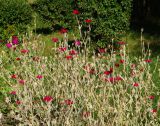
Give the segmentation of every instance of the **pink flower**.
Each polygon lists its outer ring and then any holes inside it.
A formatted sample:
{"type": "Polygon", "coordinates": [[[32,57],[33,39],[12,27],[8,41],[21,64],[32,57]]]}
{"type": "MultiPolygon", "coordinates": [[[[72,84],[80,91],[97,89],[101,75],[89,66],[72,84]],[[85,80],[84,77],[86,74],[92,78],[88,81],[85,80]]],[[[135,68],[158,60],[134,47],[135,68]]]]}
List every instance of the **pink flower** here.
{"type": "Polygon", "coordinates": [[[76,55],[78,53],[74,50],[70,50],[69,53],[71,55],[76,55]]]}
{"type": "Polygon", "coordinates": [[[153,96],[149,96],[149,99],[153,100],[155,97],[153,96]]]}
{"type": "Polygon", "coordinates": [[[73,101],[69,99],[68,99],[64,101],[66,105],[72,105],[73,103],[73,101]]]}
{"type": "Polygon", "coordinates": [[[17,105],[20,105],[21,103],[20,99],[19,101],[18,99],[16,102],[17,105]]]}
{"type": "Polygon", "coordinates": [[[74,42],[75,46],[80,46],[81,44],[81,42],[77,40],[77,41],[74,42]]]}
{"type": "Polygon", "coordinates": [[[48,102],[52,102],[53,100],[54,99],[50,96],[45,96],[43,99],[43,101],[48,102]]]}
{"type": "Polygon", "coordinates": [[[62,52],[64,52],[68,49],[65,47],[59,47],[59,51],[62,52]]]}
{"type": "Polygon", "coordinates": [[[65,28],[61,28],[60,33],[63,34],[68,32],[69,31],[65,28]]]}
{"type": "Polygon", "coordinates": [[[30,51],[26,49],[22,49],[21,52],[21,53],[25,53],[24,54],[29,52],[30,51]]]}
{"type": "Polygon", "coordinates": [[[93,21],[90,19],[86,19],[85,22],[87,23],[91,23],[93,21]]]}
{"type": "Polygon", "coordinates": [[[41,75],[37,75],[36,78],[38,79],[42,79],[44,77],[41,75]]]}
{"type": "Polygon", "coordinates": [[[19,41],[17,36],[12,36],[12,43],[13,45],[17,45],[19,41]]]}
{"type": "Polygon", "coordinates": [[[101,48],[97,50],[101,53],[105,53],[106,52],[105,48],[101,48]]]}
{"type": "Polygon", "coordinates": [[[19,83],[23,85],[25,82],[24,80],[19,80],[19,83]]]}
{"type": "Polygon", "coordinates": [[[122,45],[126,44],[124,43],[126,42],[120,41],[118,42],[117,43],[117,44],[122,45]]]}
{"type": "Polygon", "coordinates": [[[9,94],[16,95],[16,91],[11,91],[13,92],[9,92],[11,93],[9,94]]]}
{"type": "Polygon", "coordinates": [[[71,55],[69,55],[65,57],[68,61],[69,60],[73,58],[71,55]]]}
{"type": "Polygon", "coordinates": [[[52,42],[56,43],[57,42],[59,41],[58,38],[52,38],[52,42]]]}
{"type": "Polygon", "coordinates": [[[145,59],[147,60],[143,60],[147,63],[149,63],[153,61],[150,59],[145,59]]]}
{"type": "Polygon", "coordinates": [[[11,48],[12,46],[12,44],[10,43],[8,43],[6,44],[7,48],[11,48]]]}
{"type": "Polygon", "coordinates": [[[77,10],[73,10],[73,14],[78,15],[79,13],[79,11],[77,10]]]}
{"type": "Polygon", "coordinates": [[[140,85],[138,83],[134,83],[133,85],[134,87],[138,87],[140,85]]]}

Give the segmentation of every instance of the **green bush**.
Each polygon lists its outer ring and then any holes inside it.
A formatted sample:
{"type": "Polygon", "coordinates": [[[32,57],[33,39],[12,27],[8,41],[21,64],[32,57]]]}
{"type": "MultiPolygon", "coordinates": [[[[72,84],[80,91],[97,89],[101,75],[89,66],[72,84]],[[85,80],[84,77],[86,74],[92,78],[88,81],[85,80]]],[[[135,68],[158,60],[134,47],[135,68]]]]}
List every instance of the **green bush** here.
{"type": "Polygon", "coordinates": [[[31,23],[32,19],[32,9],[26,0],[0,0],[0,38],[3,39],[7,37],[6,34],[11,34],[11,35],[16,33],[17,32],[24,32],[27,27],[27,25],[31,23]],[[10,29],[11,33],[6,31],[8,30],[6,29],[10,29]],[[12,28],[14,29],[11,29],[12,28]]]}
{"type": "Polygon", "coordinates": [[[72,11],[72,7],[73,1],[71,0],[37,0],[33,5],[34,10],[38,13],[43,21],[45,21],[50,24],[53,28],[60,29],[61,27],[70,28],[74,25],[74,23],[72,11]]]}
{"type": "Polygon", "coordinates": [[[114,38],[115,42],[116,41],[125,33],[125,31],[129,29],[131,12],[132,6],[132,0],[81,0],[83,1],[75,0],[37,0],[37,2],[35,5],[35,10],[39,13],[42,18],[51,23],[55,25],[57,25],[57,24],[62,27],[69,27],[69,26],[73,29],[72,25],[73,26],[75,26],[75,21],[76,23],[75,17],[72,12],[75,9],[79,10],[80,14],[77,15],[78,18],[80,22],[83,26],[83,31],[88,30],[88,23],[85,22],[86,19],[90,19],[92,20],[91,25],[91,32],[90,32],[92,42],[96,43],[96,47],[99,46],[104,47],[114,38]]]}
{"type": "Polygon", "coordinates": [[[80,21],[84,21],[84,19],[88,19],[88,18],[92,19],[91,27],[92,27],[91,33],[91,37],[93,41],[97,43],[100,47],[106,46],[107,43],[111,42],[111,40],[113,37],[116,42],[125,32],[125,31],[129,29],[131,12],[132,6],[132,0],[89,0],[78,1],[78,8],[81,13],[82,14],[78,17],[82,20],[80,21]]]}

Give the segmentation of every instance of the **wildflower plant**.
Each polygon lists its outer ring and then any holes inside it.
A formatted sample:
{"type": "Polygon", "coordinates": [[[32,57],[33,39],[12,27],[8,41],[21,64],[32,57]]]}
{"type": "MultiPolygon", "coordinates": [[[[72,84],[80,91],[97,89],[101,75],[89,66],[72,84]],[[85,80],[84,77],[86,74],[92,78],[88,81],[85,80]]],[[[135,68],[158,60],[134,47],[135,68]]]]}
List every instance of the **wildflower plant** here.
{"type": "MultiPolygon", "coordinates": [[[[58,44],[54,48],[54,55],[44,56],[43,54],[45,43],[37,38],[32,40],[32,38],[28,39],[25,38],[21,46],[17,46],[16,50],[11,49],[15,47],[6,48],[9,53],[3,52],[2,55],[6,62],[3,61],[1,65],[1,78],[5,84],[9,85],[10,89],[8,92],[2,92],[5,96],[5,102],[8,112],[6,115],[3,113],[5,119],[14,120],[13,124],[20,125],[65,125],[69,126],[76,125],[88,125],[92,126],[96,125],[105,126],[134,125],[149,125],[154,126],[158,125],[160,121],[159,114],[159,95],[154,81],[153,72],[149,67],[153,63],[149,56],[143,57],[135,58],[134,62],[126,50],[127,45],[121,42],[118,43],[121,49],[114,51],[112,45],[111,52],[107,52],[108,48],[101,48],[97,55],[89,50],[91,41],[89,31],[85,37],[81,28],[79,32],[81,36],[81,40],[79,40],[73,35],[75,39],[73,43],[77,46],[69,47],[68,42],[68,31],[64,33],[64,28],[63,31],[64,38],[60,42],[58,38],[51,39],[51,43],[58,44]],[[38,57],[38,60],[33,60],[33,57],[38,57]],[[153,102],[155,98],[157,101],[153,102]]],[[[157,70],[158,62],[154,70],[157,70]]],[[[77,11],[73,13],[79,14],[77,11]]],[[[91,24],[87,25],[91,28],[91,24]]],[[[7,121],[3,121],[3,123],[7,123],[7,121]]],[[[85,23],[91,23],[90,21],[85,23]]]]}
{"type": "MultiPolygon", "coordinates": [[[[76,125],[80,124],[85,125],[147,125],[158,125],[159,121],[159,115],[158,113],[159,109],[158,105],[153,105],[153,99],[159,97],[158,92],[154,92],[156,87],[152,78],[152,72],[149,67],[150,63],[146,62],[140,57],[134,65],[127,53],[123,50],[117,50],[117,54],[113,53],[109,53],[103,50],[98,53],[101,57],[94,55],[89,59],[89,51],[79,52],[79,50],[66,48],[61,48],[61,44],[57,47],[58,51],[52,56],[44,57],[42,52],[44,47],[43,41],[38,44],[26,40],[22,45],[22,47],[19,46],[16,51],[11,50],[9,51],[10,57],[8,57],[6,53],[2,53],[6,60],[13,59],[20,57],[20,60],[14,60],[7,64],[2,64],[2,68],[1,77],[5,83],[9,85],[11,89],[5,96],[7,108],[9,111],[7,115],[9,119],[13,118],[16,123],[25,125],[29,124],[34,125],[76,125]],[[31,57],[39,57],[41,60],[34,61],[31,57]],[[125,53],[124,55],[118,55],[121,51],[125,53]],[[125,59],[125,62],[121,63],[120,59],[125,59]],[[10,70],[6,65],[11,66],[10,70]],[[134,76],[130,73],[134,71],[134,76]],[[23,51],[28,50],[30,51],[23,51]]],[[[125,50],[125,45],[121,45],[125,50]]]]}

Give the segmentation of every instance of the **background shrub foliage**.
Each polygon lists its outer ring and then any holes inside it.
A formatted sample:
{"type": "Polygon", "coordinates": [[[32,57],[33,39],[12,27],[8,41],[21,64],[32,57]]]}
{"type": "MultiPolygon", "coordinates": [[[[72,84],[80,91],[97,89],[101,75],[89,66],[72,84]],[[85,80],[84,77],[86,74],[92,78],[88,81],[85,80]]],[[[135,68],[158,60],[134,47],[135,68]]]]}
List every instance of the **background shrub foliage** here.
{"type": "Polygon", "coordinates": [[[91,35],[92,41],[97,43],[100,46],[106,46],[107,43],[111,41],[112,38],[115,38],[115,40],[118,40],[123,33],[127,30],[129,29],[131,12],[132,6],[132,0],[85,0],[81,1],[77,0],[38,0],[35,4],[35,10],[39,13],[42,18],[51,23],[54,25],[58,25],[62,27],[67,27],[69,28],[75,26],[76,21],[74,15],[73,17],[72,11],[75,9],[79,10],[80,14],[79,13],[78,18],[83,25],[83,29],[86,29],[87,27],[84,21],[86,19],[90,19],[92,20],[91,25],[92,29],[91,31],[91,35]]]}
{"type": "Polygon", "coordinates": [[[31,23],[32,19],[32,9],[26,0],[0,0],[0,39],[5,39],[11,35],[13,35],[19,32],[26,31],[24,30],[28,27],[26,26],[31,23]]]}
{"type": "Polygon", "coordinates": [[[73,28],[75,21],[73,19],[72,10],[72,6],[74,3],[74,1],[72,0],[37,0],[33,6],[34,10],[40,15],[41,19],[52,25],[52,27],[57,29],[59,27],[64,27],[71,28],[71,25],[73,28]]]}

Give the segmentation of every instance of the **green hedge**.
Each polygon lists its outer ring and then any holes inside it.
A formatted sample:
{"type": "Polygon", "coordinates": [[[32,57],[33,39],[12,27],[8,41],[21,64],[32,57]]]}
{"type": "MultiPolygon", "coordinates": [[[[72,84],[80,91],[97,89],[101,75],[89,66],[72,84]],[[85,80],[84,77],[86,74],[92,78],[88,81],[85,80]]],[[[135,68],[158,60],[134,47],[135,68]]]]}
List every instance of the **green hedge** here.
{"type": "Polygon", "coordinates": [[[121,36],[122,35],[129,29],[131,12],[132,6],[132,0],[85,0],[77,2],[79,7],[78,8],[81,13],[81,15],[78,15],[82,22],[83,20],[88,18],[92,19],[92,24],[91,22],[92,27],[91,36],[93,41],[95,41],[98,45],[102,47],[106,46],[107,43],[111,42],[111,40],[113,37],[116,42],[116,40],[118,41],[121,36]]]}
{"type": "Polygon", "coordinates": [[[31,23],[32,19],[32,9],[26,0],[0,0],[0,39],[5,39],[10,35],[15,34],[17,32],[24,32],[27,27],[27,25],[31,23]]]}
{"type": "Polygon", "coordinates": [[[55,27],[58,26],[60,30],[60,27],[64,27],[71,28],[74,24],[75,23],[73,19],[72,11],[72,7],[73,1],[71,0],[36,0],[36,1],[33,5],[34,10],[38,13],[42,20],[45,21],[51,25],[52,25],[53,28],[57,28],[55,27]]]}
{"type": "Polygon", "coordinates": [[[58,25],[62,27],[66,27],[74,29],[74,28],[76,21],[75,17],[72,12],[76,9],[81,13],[77,15],[77,16],[80,21],[81,24],[83,24],[83,29],[87,31],[88,25],[89,24],[85,22],[86,19],[90,19],[92,20],[91,25],[92,30],[91,31],[91,38],[93,42],[102,47],[106,46],[111,40],[113,38],[115,39],[113,40],[118,40],[125,31],[129,29],[131,12],[132,6],[132,0],[38,0],[35,4],[35,10],[39,13],[42,18],[54,25],[58,25]]]}

